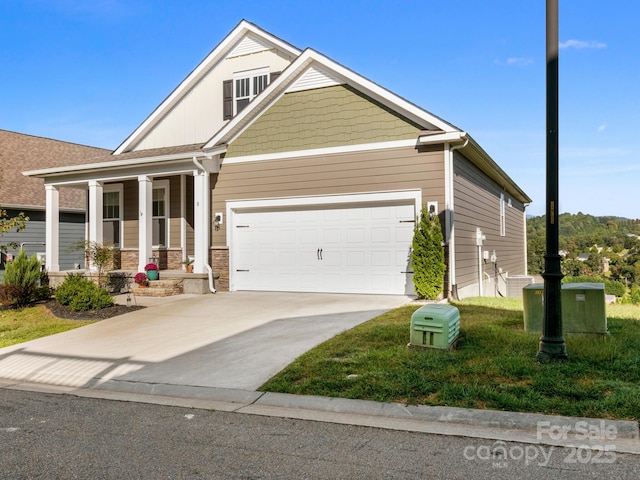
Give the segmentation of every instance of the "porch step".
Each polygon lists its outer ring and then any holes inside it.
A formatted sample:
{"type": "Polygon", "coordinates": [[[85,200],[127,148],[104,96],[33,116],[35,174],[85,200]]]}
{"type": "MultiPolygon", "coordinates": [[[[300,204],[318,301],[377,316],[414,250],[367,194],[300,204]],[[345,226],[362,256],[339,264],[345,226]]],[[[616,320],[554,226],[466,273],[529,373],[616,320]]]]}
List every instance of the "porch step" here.
{"type": "Polygon", "coordinates": [[[132,286],[132,292],[138,296],[161,297],[183,294],[183,280],[178,278],[174,279],[149,281],[149,286],[145,288],[134,283],[132,286]]]}

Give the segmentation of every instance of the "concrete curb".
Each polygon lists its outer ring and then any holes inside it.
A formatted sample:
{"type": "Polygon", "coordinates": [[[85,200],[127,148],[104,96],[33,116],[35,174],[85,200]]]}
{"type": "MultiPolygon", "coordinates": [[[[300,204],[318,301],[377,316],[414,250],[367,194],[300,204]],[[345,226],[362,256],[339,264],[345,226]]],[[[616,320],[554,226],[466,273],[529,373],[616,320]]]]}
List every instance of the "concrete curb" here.
{"type": "Polygon", "coordinates": [[[268,416],[327,422],[408,431],[486,439],[496,441],[523,443],[640,454],[640,432],[637,422],[472,409],[434,406],[419,406],[325,397],[307,396],[212,387],[188,386],[110,380],[96,385],[91,389],[8,381],[0,379],[0,388],[72,395],[83,397],[166,405],[268,416]]]}

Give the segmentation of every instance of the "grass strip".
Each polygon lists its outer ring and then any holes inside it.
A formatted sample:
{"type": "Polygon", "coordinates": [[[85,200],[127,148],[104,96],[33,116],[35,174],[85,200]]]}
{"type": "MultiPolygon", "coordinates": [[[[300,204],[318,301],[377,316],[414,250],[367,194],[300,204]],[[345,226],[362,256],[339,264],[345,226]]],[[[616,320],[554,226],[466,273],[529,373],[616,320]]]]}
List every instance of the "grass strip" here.
{"type": "Polygon", "coordinates": [[[420,305],[408,305],[391,311],[331,339],[303,355],[261,387],[262,391],[315,395],[411,404],[436,405],[618,419],[638,420],[640,415],[640,307],[624,305],[607,306],[609,336],[566,335],[567,350],[571,359],[565,363],[539,364],[536,359],[540,334],[523,331],[522,301],[514,299],[475,298],[455,303],[461,314],[461,333],[457,348],[451,352],[436,350],[407,350],[411,315],[420,305]]]}

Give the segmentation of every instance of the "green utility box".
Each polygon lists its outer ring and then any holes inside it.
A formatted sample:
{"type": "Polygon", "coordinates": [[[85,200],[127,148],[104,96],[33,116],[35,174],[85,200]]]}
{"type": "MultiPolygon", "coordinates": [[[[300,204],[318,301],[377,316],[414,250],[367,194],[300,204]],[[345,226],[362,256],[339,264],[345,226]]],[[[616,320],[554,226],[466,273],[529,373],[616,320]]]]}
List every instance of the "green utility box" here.
{"type": "Polygon", "coordinates": [[[563,325],[567,325],[566,331],[570,333],[587,333],[608,334],[605,307],[605,295],[603,283],[569,283],[562,285],[562,311],[563,325]]]}
{"type": "MultiPolygon", "coordinates": [[[[561,301],[563,329],[563,333],[575,333],[608,334],[605,307],[604,283],[568,283],[561,286],[561,301]]],[[[544,283],[526,285],[523,289],[524,331],[535,332],[542,332],[544,305],[544,283]]]]}
{"type": "Polygon", "coordinates": [[[450,305],[440,304],[426,304],[414,312],[411,319],[409,348],[430,348],[448,350],[452,349],[458,337],[460,328],[460,317],[458,309],[450,305]]]}
{"type": "Polygon", "coordinates": [[[544,283],[533,283],[523,287],[523,303],[524,325],[525,331],[532,332],[540,332],[542,331],[544,295],[544,283]]]}

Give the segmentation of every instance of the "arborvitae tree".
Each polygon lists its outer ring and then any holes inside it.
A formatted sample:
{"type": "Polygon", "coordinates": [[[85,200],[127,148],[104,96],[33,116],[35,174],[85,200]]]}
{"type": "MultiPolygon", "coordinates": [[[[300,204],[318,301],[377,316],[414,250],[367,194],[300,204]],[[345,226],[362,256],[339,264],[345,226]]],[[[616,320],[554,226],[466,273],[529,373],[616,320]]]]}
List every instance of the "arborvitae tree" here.
{"type": "Polygon", "coordinates": [[[443,241],[443,236],[437,214],[430,215],[426,207],[422,208],[414,233],[412,248],[411,262],[414,274],[413,278],[416,294],[421,298],[436,299],[442,291],[445,269],[443,241]]]}

